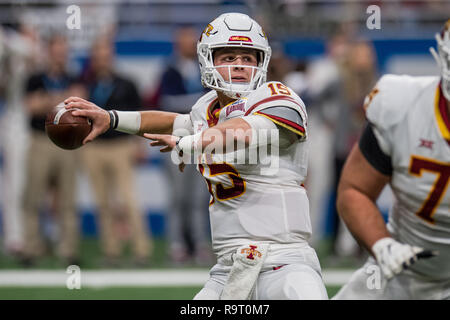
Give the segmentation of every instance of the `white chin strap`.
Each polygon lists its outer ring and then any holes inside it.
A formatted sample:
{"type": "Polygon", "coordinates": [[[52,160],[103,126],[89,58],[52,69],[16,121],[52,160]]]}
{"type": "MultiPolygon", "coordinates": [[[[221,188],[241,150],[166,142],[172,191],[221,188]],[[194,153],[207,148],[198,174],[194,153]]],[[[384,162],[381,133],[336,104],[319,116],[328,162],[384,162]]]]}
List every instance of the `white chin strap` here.
{"type": "Polygon", "coordinates": [[[226,83],[223,85],[224,89],[220,92],[222,92],[229,97],[237,99],[247,96],[252,91],[250,88],[250,84],[248,83],[230,83],[224,82],[226,83]]]}

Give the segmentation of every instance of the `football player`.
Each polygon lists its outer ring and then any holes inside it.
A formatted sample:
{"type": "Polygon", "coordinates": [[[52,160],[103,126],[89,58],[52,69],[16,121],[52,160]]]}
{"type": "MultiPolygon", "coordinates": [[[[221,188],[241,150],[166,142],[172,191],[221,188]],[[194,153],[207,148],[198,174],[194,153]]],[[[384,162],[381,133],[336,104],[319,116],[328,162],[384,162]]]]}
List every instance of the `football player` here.
{"type": "Polygon", "coordinates": [[[340,215],[354,236],[372,255],[363,267],[356,271],[348,282],[333,299],[450,299],[450,191],[448,187],[450,175],[450,19],[442,31],[436,35],[438,52],[432,51],[441,69],[441,77],[419,77],[386,75],[381,78],[376,86],[366,99],[365,105],[368,124],[358,144],[353,149],[347,160],[339,185],[337,203],[340,215]],[[388,182],[392,188],[395,199],[386,225],[374,202],[383,188],[388,182]]]}
{"type": "Polygon", "coordinates": [[[161,152],[175,151],[186,162],[190,155],[203,154],[197,164],[211,194],[210,213],[213,249],[217,257],[217,264],[211,269],[210,278],[194,299],[328,299],[317,255],[307,242],[311,234],[311,228],[307,194],[302,184],[306,177],[307,155],[307,117],[303,102],[291,89],[279,82],[266,82],[266,75],[271,53],[267,38],[261,27],[252,19],[246,15],[238,13],[227,13],[219,16],[205,28],[197,45],[197,49],[203,85],[211,90],[197,101],[188,115],[156,111],[134,112],[106,112],[91,103],[75,97],[66,100],[66,108],[80,108],[73,115],[88,116],[93,122],[93,129],[86,142],[90,141],[110,128],[134,134],[138,134],[152,140],[151,145],[162,146],[161,152]],[[251,149],[256,150],[260,160],[251,162],[247,154],[242,161],[228,161],[223,154],[232,154],[251,149]],[[270,135],[263,137],[260,132],[270,135]],[[264,153],[259,150],[270,150],[264,153]]]}

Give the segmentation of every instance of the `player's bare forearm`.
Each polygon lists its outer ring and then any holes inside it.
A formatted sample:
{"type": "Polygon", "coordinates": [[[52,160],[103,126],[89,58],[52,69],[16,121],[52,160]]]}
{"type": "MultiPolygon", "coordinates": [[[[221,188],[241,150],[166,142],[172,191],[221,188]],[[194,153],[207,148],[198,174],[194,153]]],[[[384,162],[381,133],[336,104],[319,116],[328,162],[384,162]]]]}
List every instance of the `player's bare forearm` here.
{"type": "Polygon", "coordinates": [[[389,181],[390,177],[382,174],[371,166],[362,154],[357,144],[353,149],[348,158],[344,167],[338,188],[337,205],[338,211],[340,216],[344,221],[350,231],[360,244],[362,245],[370,252],[373,245],[379,239],[390,236],[383,218],[376,204],[376,200],[384,187],[389,181]]]}
{"type": "MultiPolygon", "coordinates": [[[[238,118],[232,119],[192,136],[184,137],[189,140],[185,144],[189,145],[189,149],[192,147],[198,151],[212,154],[217,153],[229,152],[231,150],[248,147],[251,140],[251,126],[244,120],[238,118]]],[[[162,146],[161,152],[170,152],[176,145],[179,138],[170,134],[155,134],[143,133],[145,138],[152,140],[150,144],[152,146],[162,146]]],[[[164,115],[169,119],[170,115],[164,115]]]]}
{"type": "MultiPolygon", "coordinates": [[[[107,131],[111,126],[110,114],[105,110],[99,107],[93,103],[79,97],[70,97],[64,101],[66,109],[76,109],[72,114],[76,116],[84,116],[91,120],[93,124],[91,132],[86,138],[84,142],[85,143],[92,141],[99,135],[107,131]]],[[[129,131],[140,135],[144,135],[144,133],[165,134],[171,134],[172,132],[174,120],[178,114],[174,113],[159,111],[142,111],[140,114],[140,120],[139,129],[133,128],[129,131]]]]}
{"type": "Polygon", "coordinates": [[[358,190],[350,187],[348,188],[342,188],[339,192],[337,205],[339,214],[346,224],[350,231],[360,244],[366,248],[370,252],[373,244],[379,239],[390,236],[386,228],[385,223],[380,212],[372,200],[358,190]]]}
{"type": "Polygon", "coordinates": [[[138,134],[143,136],[145,133],[158,134],[171,134],[173,130],[173,124],[176,117],[178,113],[167,112],[161,111],[141,111],[141,123],[140,128],[138,134]]]}
{"type": "Polygon", "coordinates": [[[245,120],[238,118],[234,118],[226,121],[218,125],[208,129],[203,132],[201,142],[202,143],[201,147],[203,151],[210,149],[211,151],[226,150],[237,150],[240,146],[245,148],[249,146],[251,140],[252,134],[251,126],[245,120]]]}

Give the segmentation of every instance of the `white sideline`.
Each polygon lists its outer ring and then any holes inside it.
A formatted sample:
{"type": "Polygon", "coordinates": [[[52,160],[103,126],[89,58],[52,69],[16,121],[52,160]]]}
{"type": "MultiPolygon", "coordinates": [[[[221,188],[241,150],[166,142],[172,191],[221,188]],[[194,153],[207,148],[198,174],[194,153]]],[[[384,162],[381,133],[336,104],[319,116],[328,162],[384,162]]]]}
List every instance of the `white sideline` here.
{"type": "MultiPolygon", "coordinates": [[[[110,287],[172,287],[195,286],[203,286],[209,277],[209,269],[192,269],[188,270],[176,269],[154,269],[149,271],[139,270],[117,270],[81,271],[81,287],[91,287],[95,288],[110,287]]],[[[64,270],[2,270],[0,273],[0,287],[66,287],[66,282],[71,275],[64,270]]],[[[322,273],[326,285],[339,286],[345,284],[353,272],[353,270],[347,270],[325,269],[322,273]]]]}

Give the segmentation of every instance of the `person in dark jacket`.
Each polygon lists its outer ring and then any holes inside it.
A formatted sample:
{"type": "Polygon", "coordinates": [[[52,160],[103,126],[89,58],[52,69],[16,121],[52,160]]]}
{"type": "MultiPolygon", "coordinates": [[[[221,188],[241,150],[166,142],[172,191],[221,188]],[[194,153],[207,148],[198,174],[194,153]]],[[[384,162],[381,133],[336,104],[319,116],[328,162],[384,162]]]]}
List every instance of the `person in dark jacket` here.
{"type": "MultiPolygon", "coordinates": [[[[137,202],[134,175],[136,150],[137,144],[133,137],[116,131],[110,130],[92,144],[86,145],[82,148],[82,157],[90,178],[94,193],[99,215],[99,222],[101,246],[106,266],[116,266],[119,262],[122,252],[123,239],[129,239],[136,265],[147,265],[152,247],[148,228],[137,202]],[[127,223],[121,223],[124,219],[127,223]]],[[[89,67],[83,76],[83,81],[87,87],[89,99],[106,110],[117,109],[124,111],[141,109],[141,100],[137,89],[132,81],[116,74],[113,67],[114,55],[114,48],[109,38],[103,37],[98,39],[93,45],[89,67]]]]}

